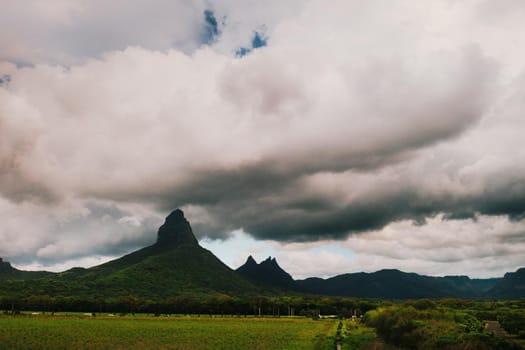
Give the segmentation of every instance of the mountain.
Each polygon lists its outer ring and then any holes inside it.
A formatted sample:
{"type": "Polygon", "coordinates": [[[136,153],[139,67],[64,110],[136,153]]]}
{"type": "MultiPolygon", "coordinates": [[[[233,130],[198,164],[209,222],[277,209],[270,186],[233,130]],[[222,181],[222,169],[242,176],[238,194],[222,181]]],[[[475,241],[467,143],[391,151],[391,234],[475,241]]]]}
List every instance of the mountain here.
{"type": "Polygon", "coordinates": [[[468,298],[480,298],[491,287],[497,283],[499,279],[479,280],[473,280],[465,276],[456,276],[436,277],[424,276],[413,273],[408,273],[393,269],[386,269],[371,273],[355,273],[339,275],[328,279],[313,278],[297,281],[300,290],[309,293],[337,296],[396,299],[425,298],[445,298],[449,297],[468,298]]]}
{"type": "MultiPolygon", "coordinates": [[[[181,210],[177,209],[170,214],[158,231],[156,243],[109,262],[90,268],[74,268],[64,272],[45,276],[47,278],[24,283],[23,288],[30,294],[79,295],[95,297],[111,297],[127,295],[157,299],[182,294],[200,295],[218,293],[238,295],[261,294],[262,290],[243,278],[223,263],[209,251],[201,247],[195,237],[189,223],[181,210]]],[[[11,281],[11,285],[16,288],[17,284],[11,281]]]]}
{"type": "Polygon", "coordinates": [[[525,268],[521,268],[514,272],[506,273],[502,279],[499,282],[486,292],[484,296],[488,298],[501,299],[516,299],[525,297],[525,268]]]}
{"type": "Polygon", "coordinates": [[[507,299],[525,297],[525,268],[506,274],[503,278],[485,279],[471,279],[465,276],[430,277],[391,269],[368,273],[349,273],[326,279],[316,278],[294,281],[292,277],[278,265],[276,259],[270,257],[258,264],[250,255],[245,264],[233,271],[210,252],[199,245],[190,225],[181,210],[177,209],[168,215],[158,230],[156,242],[152,245],[138,250],[119,258],[91,268],[75,268],[59,273],[40,271],[20,271],[0,258],[0,295],[16,295],[26,297],[34,295],[73,296],[89,299],[98,298],[117,298],[121,296],[133,296],[156,300],[179,295],[209,295],[218,293],[239,296],[272,295],[297,292],[320,295],[354,297],[397,299],[422,298],[474,298],[507,299]]]}
{"type": "Polygon", "coordinates": [[[278,288],[285,290],[297,290],[297,284],[291,276],[279,266],[275,258],[268,257],[267,259],[258,264],[250,254],[245,263],[236,270],[240,275],[253,282],[259,285],[268,286],[278,288]]]}
{"type": "Polygon", "coordinates": [[[4,262],[0,256],[0,280],[14,279],[19,280],[23,280],[36,279],[44,277],[53,275],[53,273],[44,271],[26,271],[20,270],[13,268],[9,262],[4,262]]]}

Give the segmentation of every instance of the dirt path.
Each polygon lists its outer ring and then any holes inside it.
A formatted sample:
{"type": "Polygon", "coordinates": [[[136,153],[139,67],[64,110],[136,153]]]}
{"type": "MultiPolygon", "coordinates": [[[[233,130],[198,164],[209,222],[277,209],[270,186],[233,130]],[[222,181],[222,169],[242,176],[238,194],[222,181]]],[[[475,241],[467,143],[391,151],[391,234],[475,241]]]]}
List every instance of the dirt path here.
{"type": "Polygon", "coordinates": [[[485,332],[489,332],[488,333],[492,332],[497,336],[501,338],[507,338],[507,336],[503,329],[498,321],[483,321],[486,323],[485,332]]]}

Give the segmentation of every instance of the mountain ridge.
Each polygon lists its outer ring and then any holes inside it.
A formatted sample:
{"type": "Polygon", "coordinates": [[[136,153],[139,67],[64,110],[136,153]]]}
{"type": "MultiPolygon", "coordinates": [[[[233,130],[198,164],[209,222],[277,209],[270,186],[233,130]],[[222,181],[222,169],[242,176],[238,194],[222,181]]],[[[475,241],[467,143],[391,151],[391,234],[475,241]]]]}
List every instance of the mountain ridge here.
{"type": "Polygon", "coordinates": [[[315,277],[295,281],[277,262],[276,258],[269,257],[258,264],[250,254],[244,264],[234,270],[227,266],[210,251],[200,246],[182,210],[176,209],[169,214],[157,232],[157,239],[155,243],[105,263],[88,268],[74,268],[58,273],[43,271],[25,271],[14,268],[10,263],[0,259],[0,295],[7,293],[50,294],[66,295],[75,294],[87,294],[102,297],[125,295],[133,295],[151,298],[161,298],[184,294],[207,294],[222,293],[232,295],[243,295],[299,293],[334,296],[395,299],[428,298],[507,299],[525,297],[525,268],[507,273],[502,278],[472,279],[467,276],[454,276],[434,277],[392,269],[384,269],[371,273],[359,272],[342,274],[326,279],[315,277]]]}
{"type": "Polygon", "coordinates": [[[393,299],[432,298],[444,298],[455,297],[471,299],[481,299],[489,289],[497,283],[500,279],[473,280],[466,276],[451,276],[437,277],[421,275],[415,273],[405,272],[395,269],[383,269],[372,273],[359,272],[342,274],[325,279],[319,278],[310,278],[296,281],[302,291],[311,293],[336,296],[393,299]]]}

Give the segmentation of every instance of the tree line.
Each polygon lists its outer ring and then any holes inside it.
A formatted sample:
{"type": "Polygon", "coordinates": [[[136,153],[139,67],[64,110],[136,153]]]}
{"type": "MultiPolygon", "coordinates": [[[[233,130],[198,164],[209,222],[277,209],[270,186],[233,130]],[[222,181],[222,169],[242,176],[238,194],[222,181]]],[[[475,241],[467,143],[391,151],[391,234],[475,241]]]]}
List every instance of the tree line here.
{"type": "Polygon", "coordinates": [[[63,312],[122,313],[179,314],[189,314],[275,316],[304,316],[316,318],[322,315],[332,315],[336,317],[345,318],[355,315],[359,316],[377,307],[379,302],[361,299],[293,296],[276,296],[272,297],[264,296],[236,297],[223,294],[215,294],[206,296],[198,296],[180,295],[158,300],[153,300],[129,295],[125,295],[114,298],[90,298],[70,296],[61,296],[39,295],[24,297],[9,295],[0,296],[0,310],[4,310],[4,313],[12,313],[22,310],[46,312],[63,312]]]}

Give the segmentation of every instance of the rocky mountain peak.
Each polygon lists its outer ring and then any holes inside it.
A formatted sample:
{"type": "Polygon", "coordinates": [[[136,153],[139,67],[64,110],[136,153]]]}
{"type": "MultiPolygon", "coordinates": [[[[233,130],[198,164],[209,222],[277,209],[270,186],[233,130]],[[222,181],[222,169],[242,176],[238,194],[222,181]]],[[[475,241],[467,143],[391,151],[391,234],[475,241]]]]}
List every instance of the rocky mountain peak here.
{"type": "Polygon", "coordinates": [[[260,265],[265,265],[269,266],[278,267],[280,268],[276,260],[276,258],[272,258],[270,255],[269,257],[260,263],[260,265]]]}
{"type": "Polygon", "coordinates": [[[296,289],[296,284],[292,277],[278,265],[276,258],[269,257],[260,263],[256,262],[251,255],[250,255],[245,263],[236,270],[240,274],[244,277],[254,282],[269,286],[287,289],[296,289]]]}
{"type": "Polygon", "coordinates": [[[257,263],[253,257],[251,256],[253,255],[249,255],[249,256],[246,261],[244,265],[249,266],[253,266],[257,265],[257,263]]]}
{"type": "Polygon", "coordinates": [[[167,216],[163,225],[158,229],[158,236],[156,244],[157,246],[166,247],[175,247],[184,244],[191,244],[198,245],[198,242],[194,235],[190,225],[186,219],[182,210],[176,209],[167,216]]]}

